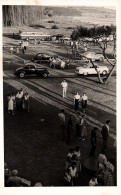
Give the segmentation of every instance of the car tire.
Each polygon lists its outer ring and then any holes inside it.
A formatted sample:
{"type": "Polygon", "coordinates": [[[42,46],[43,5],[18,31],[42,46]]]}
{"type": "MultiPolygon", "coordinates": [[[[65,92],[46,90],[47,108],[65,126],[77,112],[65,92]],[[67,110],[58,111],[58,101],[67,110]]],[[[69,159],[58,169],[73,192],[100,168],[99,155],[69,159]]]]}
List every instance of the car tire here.
{"type": "Polygon", "coordinates": [[[25,76],[24,72],[21,72],[19,75],[20,78],[24,78],[25,76]]]}
{"type": "Polygon", "coordinates": [[[107,73],[107,71],[105,70],[101,73],[104,75],[108,74],[107,73]]]}
{"type": "Polygon", "coordinates": [[[103,62],[104,60],[104,58],[102,57],[100,57],[99,61],[103,62]]]}
{"type": "Polygon", "coordinates": [[[46,78],[48,77],[48,74],[47,73],[43,73],[43,77],[46,78]]]}

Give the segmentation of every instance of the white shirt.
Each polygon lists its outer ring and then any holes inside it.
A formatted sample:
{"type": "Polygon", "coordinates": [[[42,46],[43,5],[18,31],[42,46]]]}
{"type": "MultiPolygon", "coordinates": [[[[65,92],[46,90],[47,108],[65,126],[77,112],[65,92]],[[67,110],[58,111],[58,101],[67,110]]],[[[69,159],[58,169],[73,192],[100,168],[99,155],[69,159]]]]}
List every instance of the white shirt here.
{"type": "Polygon", "coordinates": [[[65,66],[65,62],[63,61],[61,61],[61,67],[64,68],[65,66]]]}
{"type": "Polygon", "coordinates": [[[63,88],[66,88],[68,86],[67,82],[62,82],[61,84],[63,88]]]}
{"type": "Polygon", "coordinates": [[[82,100],[88,100],[88,98],[85,94],[83,97],[82,95],[82,100]]]}
{"type": "Polygon", "coordinates": [[[72,167],[70,167],[70,173],[72,177],[75,177],[76,176],[77,168],[76,170],[76,166],[73,170],[72,167]]]}
{"type": "Polygon", "coordinates": [[[65,115],[62,113],[60,113],[58,114],[60,122],[61,125],[65,125],[65,115]]]}
{"type": "Polygon", "coordinates": [[[109,125],[106,124],[106,126],[109,132],[109,125]]]}
{"type": "Polygon", "coordinates": [[[74,101],[75,99],[80,100],[80,95],[75,95],[74,97],[74,101]]]}

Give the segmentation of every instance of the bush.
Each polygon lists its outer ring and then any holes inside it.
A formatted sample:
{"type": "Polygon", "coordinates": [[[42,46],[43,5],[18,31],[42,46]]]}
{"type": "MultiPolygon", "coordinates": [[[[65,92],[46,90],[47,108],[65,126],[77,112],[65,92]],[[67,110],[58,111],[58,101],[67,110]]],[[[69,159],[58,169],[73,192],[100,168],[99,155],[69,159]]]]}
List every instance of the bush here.
{"type": "Polygon", "coordinates": [[[54,25],[50,28],[53,29],[58,29],[60,28],[56,25],[54,25]]]}

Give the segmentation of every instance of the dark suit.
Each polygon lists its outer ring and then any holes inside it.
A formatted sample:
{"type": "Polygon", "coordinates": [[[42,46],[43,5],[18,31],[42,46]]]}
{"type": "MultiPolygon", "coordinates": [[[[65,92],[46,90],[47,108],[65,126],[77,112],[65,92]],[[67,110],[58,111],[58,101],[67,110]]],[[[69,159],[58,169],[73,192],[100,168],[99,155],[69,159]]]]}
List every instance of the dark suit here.
{"type": "Polygon", "coordinates": [[[103,143],[103,147],[102,151],[105,152],[107,147],[107,144],[109,133],[108,134],[109,131],[106,125],[105,124],[102,128],[101,134],[102,134],[103,143]]]}

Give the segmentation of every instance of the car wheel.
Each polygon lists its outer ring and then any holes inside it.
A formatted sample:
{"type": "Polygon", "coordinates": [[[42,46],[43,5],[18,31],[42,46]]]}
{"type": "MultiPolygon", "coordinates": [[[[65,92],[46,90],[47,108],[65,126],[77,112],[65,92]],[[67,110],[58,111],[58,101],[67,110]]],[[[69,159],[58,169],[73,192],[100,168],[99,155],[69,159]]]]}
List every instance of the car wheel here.
{"type": "Polygon", "coordinates": [[[104,58],[103,57],[100,57],[99,61],[102,61],[100,62],[104,61],[104,58]]]}
{"type": "Polygon", "coordinates": [[[101,73],[104,75],[108,74],[107,73],[107,71],[105,70],[101,73]]]}
{"type": "Polygon", "coordinates": [[[43,73],[43,77],[45,78],[49,76],[48,75],[47,73],[43,73]]]}
{"type": "Polygon", "coordinates": [[[22,71],[19,75],[20,78],[24,78],[25,75],[22,71]]]}

